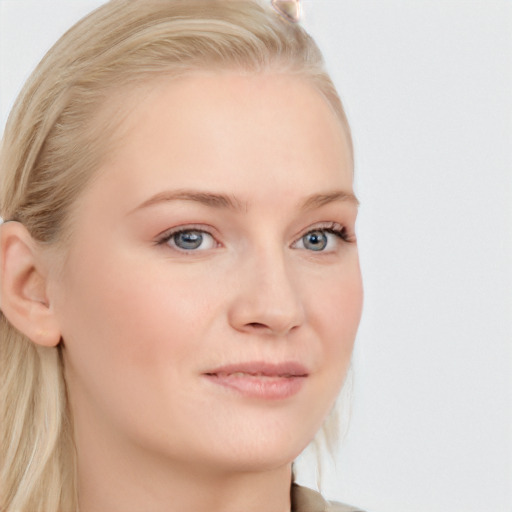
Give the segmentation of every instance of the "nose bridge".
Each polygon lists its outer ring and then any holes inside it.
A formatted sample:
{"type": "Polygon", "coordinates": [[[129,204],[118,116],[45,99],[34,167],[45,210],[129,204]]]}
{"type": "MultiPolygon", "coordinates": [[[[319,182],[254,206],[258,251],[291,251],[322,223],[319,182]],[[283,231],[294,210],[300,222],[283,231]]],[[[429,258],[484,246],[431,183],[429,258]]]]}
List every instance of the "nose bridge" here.
{"type": "Polygon", "coordinates": [[[284,250],[268,249],[266,250],[261,250],[256,256],[254,260],[256,281],[255,286],[260,287],[274,298],[280,300],[292,303],[297,302],[298,298],[297,282],[294,282],[290,263],[287,259],[284,250]]]}
{"type": "Polygon", "coordinates": [[[299,290],[298,283],[294,279],[292,266],[285,249],[277,244],[268,243],[253,251],[243,267],[242,275],[239,276],[239,289],[233,305],[232,321],[238,330],[258,330],[281,335],[302,324],[304,319],[304,310],[299,290]]]}

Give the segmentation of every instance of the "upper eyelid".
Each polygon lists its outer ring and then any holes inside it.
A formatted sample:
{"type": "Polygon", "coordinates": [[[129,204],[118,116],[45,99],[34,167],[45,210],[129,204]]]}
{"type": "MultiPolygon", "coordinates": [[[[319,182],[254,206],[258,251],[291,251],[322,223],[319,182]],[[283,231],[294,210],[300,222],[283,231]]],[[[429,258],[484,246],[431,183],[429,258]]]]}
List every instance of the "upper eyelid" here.
{"type": "Polygon", "coordinates": [[[322,222],[316,223],[302,230],[297,236],[297,240],[303,237],[309,233],[316,231],[327,231],[331,230],[336,231],[348,231],[347,226],[338,222],[332,221],[326,221],[322,222]]]}
{"type": "Polygon", "coordinates": [[[211,226],[206,225],[202,224],[189,224],[191,225],[185,224],[187,225],[181,225],[174,228],[170,228],[165,230],[156,236],[155,239],[157,242],[169,239],[174,235],[180,233],[190,231],[196,231],[208,234],[218,241],[215,232],[214,234],[215,229],[211,226]]]}

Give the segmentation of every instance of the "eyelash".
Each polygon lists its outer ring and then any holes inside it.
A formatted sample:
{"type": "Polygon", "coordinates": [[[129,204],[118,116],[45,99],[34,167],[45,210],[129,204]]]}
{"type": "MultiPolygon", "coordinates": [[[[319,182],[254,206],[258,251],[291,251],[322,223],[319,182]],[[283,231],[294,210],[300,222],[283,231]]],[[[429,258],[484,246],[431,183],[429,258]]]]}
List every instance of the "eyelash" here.
{"type": "MultiPolygon", "coordinates": [[[[324,224],[320,224],[310,229],[309,229],[298,237],[294,244],[309,234],[320,231],[326,233],[332,234],[338,237],[344,243],[350,244],[355,242],[355,237],[347,231],[347,228],[335,222],[324,224]]],[[[179,234],[194,231],[207,234],[215,240],[215,238],[213,234],[202,226],[192,226],[181,227],[172,229],[165,232],[155,240],[156,245],[162,245],[166,244],[174,237],[179,234]]],[[[172,247],[174,249],[180,252],[186,253],[191,252],[196,252],[193,250],[188,250],[172,247]]]]}
{"type": "Polygon", "coordinates": [[[299,239],[303,237],[309,233],[317,231],[321,231],[333,234],[337,236],[342,240],[347,243],[352,243],[355,241],[353,236],[348,233],[347,228],[337,223],[333,222],[323,226],[321,225],[315,228],[310,229],[303,235],[299,239]]]}

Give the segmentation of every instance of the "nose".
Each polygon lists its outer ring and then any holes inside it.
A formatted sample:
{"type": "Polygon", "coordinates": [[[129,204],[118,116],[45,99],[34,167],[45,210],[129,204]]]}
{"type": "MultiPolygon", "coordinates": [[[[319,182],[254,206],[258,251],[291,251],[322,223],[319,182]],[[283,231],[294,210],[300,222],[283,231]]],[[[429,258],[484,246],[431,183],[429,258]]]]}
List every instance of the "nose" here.
{"type": "Polygon", "coordinates": [[[236,292],[233,297],[228,316],[231,326],[240,332],[278,336],[284,336],[302,325],[305,318],[304,306],[299,293],[298,284],[293,278],[290,266],[286,263],[284,255],[271,257],[267,255],[262,255],[248,259],[236,273],[236,292]]]}

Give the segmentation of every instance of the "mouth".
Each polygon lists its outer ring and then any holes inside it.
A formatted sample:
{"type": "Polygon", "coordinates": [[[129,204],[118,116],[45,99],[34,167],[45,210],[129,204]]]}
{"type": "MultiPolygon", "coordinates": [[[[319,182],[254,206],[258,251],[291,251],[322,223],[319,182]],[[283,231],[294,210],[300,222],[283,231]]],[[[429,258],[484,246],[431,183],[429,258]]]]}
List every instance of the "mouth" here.
{"type": "Polygon", "coordinates": [[[283,400],[292,396],[300,391],[308,375],[307,369],[299,363],[289,362],[278,364],[273,364],[261,362],[249,362],[225,366],[206,372],[203,376],[212,383],[227,389],[239,395],[264,400],[283,400]]]}

